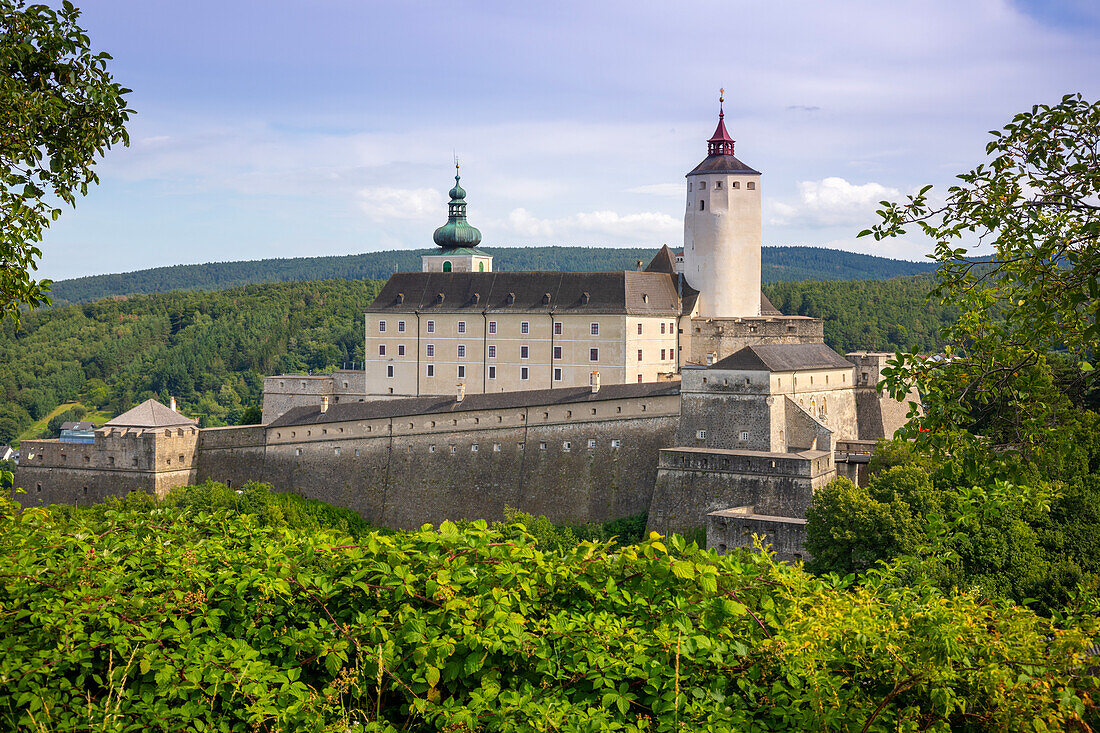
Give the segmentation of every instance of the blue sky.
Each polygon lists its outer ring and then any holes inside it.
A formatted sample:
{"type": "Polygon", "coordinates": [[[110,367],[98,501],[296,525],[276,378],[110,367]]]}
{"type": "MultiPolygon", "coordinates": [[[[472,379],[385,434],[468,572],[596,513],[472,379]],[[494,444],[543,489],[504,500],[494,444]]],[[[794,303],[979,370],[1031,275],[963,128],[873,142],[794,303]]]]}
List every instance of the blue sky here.
{"type": "Polygon", "coordinates": [[[56,223],[46,237],[41,274],[54,279],[180,263],[337,254],[429,246],[433,229],[445,221],[445,193],[453,183],[452,151],[460,155],[471,220],[484,234],[484,245],[678,246],[682,240],[683,175],[702,159],[716,119],[718,87],[726,87],[727,120],[741,159],[764,173],[764,243],[819,245],[918,260],[927,249],[925,241],[864,242],[854,235],[874,221],[875,201],[901,196],[930,182],[939,188],[980,160],[989,133],[1021,110],[1077,92],[1100,99],[1100,12],[1092,1],[755,2],[737,1],[523,3],[335,0],[187,0],[85,0],[83,20],[95,47],[112,53],[115,78],[132,89],[132,145],[110,151],[99,167],[102,183],[56,223]]]}

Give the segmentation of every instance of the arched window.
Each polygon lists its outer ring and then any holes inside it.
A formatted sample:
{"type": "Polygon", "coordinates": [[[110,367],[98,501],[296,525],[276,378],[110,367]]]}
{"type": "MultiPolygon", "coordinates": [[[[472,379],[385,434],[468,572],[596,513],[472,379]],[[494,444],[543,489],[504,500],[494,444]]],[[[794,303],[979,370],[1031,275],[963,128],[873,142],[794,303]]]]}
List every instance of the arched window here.
{"type": "Polygon", "coordinates": [[[449,261],[444,261],[442,271],[445,272],[452,272],[452,263],[449,261]]]}
{"type": "Polygon", "coordinates": [[[480,273],[485,271],[485,263],[483,262],[479,262],[478,268],[480,273]]]}

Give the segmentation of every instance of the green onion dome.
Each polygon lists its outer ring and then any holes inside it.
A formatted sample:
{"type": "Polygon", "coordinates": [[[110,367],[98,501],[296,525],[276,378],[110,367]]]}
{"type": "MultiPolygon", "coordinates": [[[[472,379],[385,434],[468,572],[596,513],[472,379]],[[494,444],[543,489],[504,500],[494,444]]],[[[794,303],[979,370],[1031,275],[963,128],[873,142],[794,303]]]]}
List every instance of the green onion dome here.
{"type": "Polygon", "coordinates": [[[448,222],[434,232],[433,239],[436,244],[445,249],[464,247],[473,248],[481,242],[482,236],[479,230],[467,223],[466,212],[465,191],[460,184],[460,176],[456,174],[455,179],[455,186],[450,190],[449,195],[451,199],[448,206],[448,222]]]}

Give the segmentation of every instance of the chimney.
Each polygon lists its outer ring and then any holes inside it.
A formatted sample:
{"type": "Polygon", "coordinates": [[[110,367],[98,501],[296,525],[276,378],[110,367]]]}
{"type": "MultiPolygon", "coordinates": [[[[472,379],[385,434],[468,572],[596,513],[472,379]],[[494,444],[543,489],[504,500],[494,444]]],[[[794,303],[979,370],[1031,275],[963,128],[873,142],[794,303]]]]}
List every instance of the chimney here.
{"type": "Polygon", "coordinates": [[[593,370],[590,374],[590,385],[591,393],[595,394],[599,392],[601,384],[600,373],[598,370],[593,370]]]}
{"type": "Polygon", "coordinates": [[[178,411],[177,410],[177,403],[175,398],[171,396],[170,401],[170,409],[174,412],[178,411]]]}
{"type": "Polygon", "coordinates": [[[323,395],[321,398],[321,404],[320,411],[322,414],[326,413],[329,407],[329,396],[323,395]]]}
{"type": "Polygon", "coordinates": [[[466,387],[464,383],[457,384],[457,389],[456,402],[463,402],[466,392],[466,387]]]}
{"type": "Polygon", "coordinates": [[[642,271],[643,269],[644,264],[643,260],[636,260],[636,268],[638,271],[642,271]]]}

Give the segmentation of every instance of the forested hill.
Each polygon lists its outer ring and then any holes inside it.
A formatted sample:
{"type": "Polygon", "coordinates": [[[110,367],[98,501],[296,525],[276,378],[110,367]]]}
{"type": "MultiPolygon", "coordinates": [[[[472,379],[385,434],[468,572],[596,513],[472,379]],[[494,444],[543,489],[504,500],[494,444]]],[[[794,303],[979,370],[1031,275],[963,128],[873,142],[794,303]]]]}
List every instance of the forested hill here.
{"type": "MultiPolygon", "coordinates": [[[[175,290],[220,290],[257,283],[322,280],[336,278],[353,280],[384,279],[396,271],[419,271],[422,250],[365,253],[354,255],[244,261],[171,266],[125,273],[91,276],[55,282],[52,295],[56,304],[88,302],[112,296],[169,292],[175,290]]],[[[833,280],[883,279],[929,272],[935,267],[930,263],[918,263],[814,247],[764,247],[762,257],[762,276],[764,281],[833,280]]],[[[633,269],[638,260],[649,261],[655,253],[651,248],[556,247],[493,247],[494,268],[503,271],[541,270],[574,271],[633,269]]]]}

